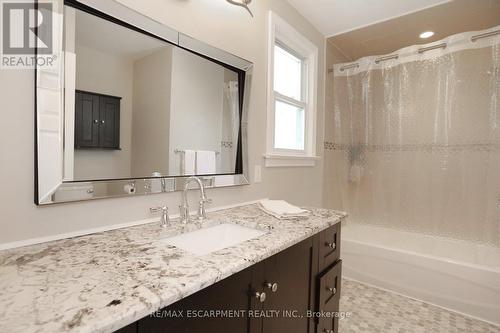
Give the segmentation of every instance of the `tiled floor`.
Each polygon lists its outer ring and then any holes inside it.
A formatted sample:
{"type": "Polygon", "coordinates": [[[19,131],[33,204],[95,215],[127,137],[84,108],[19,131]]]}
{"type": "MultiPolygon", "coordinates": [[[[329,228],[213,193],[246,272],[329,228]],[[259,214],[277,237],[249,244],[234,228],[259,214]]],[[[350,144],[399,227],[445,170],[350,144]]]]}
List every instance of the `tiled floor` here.
{"type": "Polygon", "coordinates": [[[343,279],[342,294],[339,311],[351,313],[350,317],[340,320],[339,329],[341,333],[361,332],[374,333],[400,333],[404,332],[411,333],[415,332],[430,333],[437,332],[500,333],[500,328],[481,321],[469,318],[431,305],[356,282],[343,279]]]}

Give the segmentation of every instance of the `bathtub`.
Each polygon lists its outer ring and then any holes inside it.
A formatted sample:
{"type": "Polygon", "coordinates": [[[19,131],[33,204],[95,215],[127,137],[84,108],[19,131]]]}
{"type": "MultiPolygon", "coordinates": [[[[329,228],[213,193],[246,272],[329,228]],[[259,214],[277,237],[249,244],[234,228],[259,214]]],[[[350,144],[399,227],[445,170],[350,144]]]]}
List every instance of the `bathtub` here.
{"type": "Polygon", "coordinates": [[[355,280],[417,299],[495,324],[500,326],[500,250],[495,247],[463,241],[425,235],[386,228],[348,222],[342,226],[341,253],[343,260],[343,274],[346,278],[355,280]]]}

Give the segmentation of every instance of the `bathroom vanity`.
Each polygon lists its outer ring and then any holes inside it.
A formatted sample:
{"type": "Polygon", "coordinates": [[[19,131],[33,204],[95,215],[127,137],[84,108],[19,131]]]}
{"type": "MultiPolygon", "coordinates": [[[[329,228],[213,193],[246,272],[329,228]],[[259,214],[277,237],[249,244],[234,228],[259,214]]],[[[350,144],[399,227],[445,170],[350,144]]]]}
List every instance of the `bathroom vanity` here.
{"type": "Polygon", "coordinates": [[[201,224],[193,222],[185,225],[174,219],[169,227],[162,228],[158,222],[0,252],[0,323],[0,331],[17,332],[246,332],[336,332],[337,320],[334,314],[338,309],[341,286],[340,235],[340,222],[347,214],[325,209],[311,209],[310,217],[290,220],[279,220],[261,211],[255,203],[208,213],[208,219],[201,224]],[[197,255],[168,244],[172,237],[224,224],[230,224],[264,232],[261,236],[202,255],[197,255]],[[322,313],[314,315],[308,310],[322,313]]]}
{"type": "Polygon", "coordinates": [[[341,283],[341,261],[339,260],[340,244],[337,240],[340,236],[340,224],[336,224],[319,233],[304,240],[295,245],[276,254],[165,308],[125,328],[121,332],[228,332],[270,333],[285,332],[315,332],[317,324],[319,332],[337,332],[337,318],[324,318],[316,317],[308,311],[322,311],[326,313],[338,312],[341,283]]]}

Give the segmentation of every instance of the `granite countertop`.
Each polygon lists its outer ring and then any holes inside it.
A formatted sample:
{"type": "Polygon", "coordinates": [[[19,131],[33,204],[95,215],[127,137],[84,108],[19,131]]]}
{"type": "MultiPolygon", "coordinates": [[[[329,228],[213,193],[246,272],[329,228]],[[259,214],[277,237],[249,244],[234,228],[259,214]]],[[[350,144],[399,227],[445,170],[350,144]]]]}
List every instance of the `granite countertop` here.
{"type": "Polygon", "coordinates": [[[168,229],[162,229],[158,223],[153,223],[19,248],[0,252],[0,332],[112,332],[246,268],[307,238],[339,222],[347,214],[325,209],[311,209],[311,216],[305,219],[279,220],[261,211],[256,204],[252,204],[209,213],[209,218],[203,225],[233,223],[268,231],[265,235],[204,256],[196,256],[172,246],[162,244],[158,239],[201,227],[195,223],[185,226],[174,220],[168,229]]]}

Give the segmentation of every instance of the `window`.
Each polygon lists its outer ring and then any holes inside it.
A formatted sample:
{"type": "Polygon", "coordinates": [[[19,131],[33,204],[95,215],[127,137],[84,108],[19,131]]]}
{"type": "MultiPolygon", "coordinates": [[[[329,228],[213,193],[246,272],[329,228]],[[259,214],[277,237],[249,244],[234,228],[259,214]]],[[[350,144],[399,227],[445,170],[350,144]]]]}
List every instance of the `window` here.
{"type": "Polygon", "coordinates": [[[275,115],[274,149],[286,149],[303,151],[305,146],[304,139],[305,120],[304,117],[306,104],[304,101],[304,93],[306,86],[303,80],[303,74],[306,70],[304,61],[287,50],[277,42],[274,47],[274,75],[275,115]]]}
{"type": "Polygon", "coordinates": [[[271,11],[269,21],[269,47],[268,110],[266,166],[315,166],[316,155],[315,141],[316,133],[316,102],[317,62],[318,50],[313,44],[271,11]]]}

